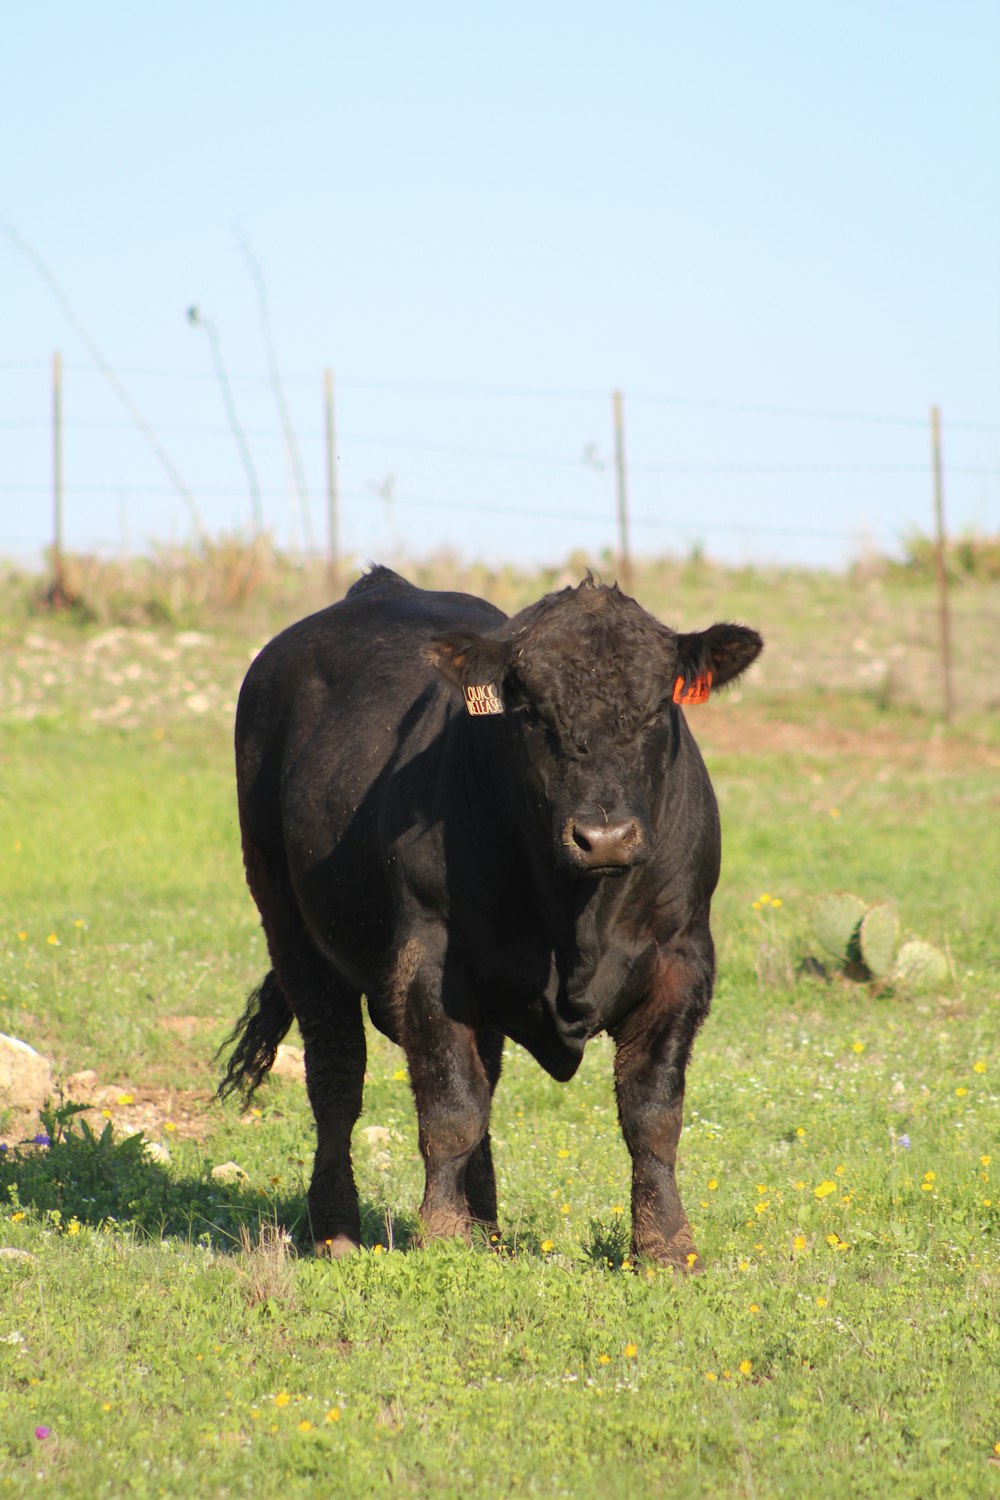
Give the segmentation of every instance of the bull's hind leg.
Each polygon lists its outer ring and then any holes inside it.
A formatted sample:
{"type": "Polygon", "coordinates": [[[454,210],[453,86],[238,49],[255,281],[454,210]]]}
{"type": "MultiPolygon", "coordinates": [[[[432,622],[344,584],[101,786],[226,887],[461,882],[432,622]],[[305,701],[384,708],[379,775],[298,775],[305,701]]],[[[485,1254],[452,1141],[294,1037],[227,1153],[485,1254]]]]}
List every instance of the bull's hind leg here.
{"type": "Polygon", "coordinates": [[[317,949],[304,925],[283,861],[271,861],[244,836],[244,854],[248,883],[261,915],[273,967],[273,979],[298,1022],[304,1043],[307,1092],[316,1122],[317,1144],[308,1200],[311,1234],[317,1254],[339,1257],[358,1247],[361,1239],[360,1208],[352,1167],[350,1145],[353,1127],[361,1111],[366,1052],[360,993],[347,985],[317,949]]]}
{"type": "Polygon", "coordinates": [[[337,1258],[359,1247],[361,1240],[360,1208],[351,1159],[351,1133],[361,1110],[366,1051],[360,996],[346,989],[337,978],[332,985],[328,980],[319,1005],[310,1000],[295,1007],[304,1044],[307,1089],[317,1128],[317,1145],[308,1197],[308,1208],[315,1253],[337,1258]]]}

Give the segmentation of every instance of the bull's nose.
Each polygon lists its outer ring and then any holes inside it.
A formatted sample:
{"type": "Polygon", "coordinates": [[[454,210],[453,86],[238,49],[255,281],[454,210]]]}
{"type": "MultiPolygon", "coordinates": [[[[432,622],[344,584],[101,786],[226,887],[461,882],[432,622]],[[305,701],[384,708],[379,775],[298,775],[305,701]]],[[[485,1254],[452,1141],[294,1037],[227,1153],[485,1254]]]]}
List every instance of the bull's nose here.
{"type": "Polygon", "coordinates": [[[640,861],[644,854],[644,839],[639,821],[634,817],[615,822],[594,822],[577,818],[568,818],[565,828],[565,842],[577,864],[588,869],[607,869],[630,866],[640,861]]]}

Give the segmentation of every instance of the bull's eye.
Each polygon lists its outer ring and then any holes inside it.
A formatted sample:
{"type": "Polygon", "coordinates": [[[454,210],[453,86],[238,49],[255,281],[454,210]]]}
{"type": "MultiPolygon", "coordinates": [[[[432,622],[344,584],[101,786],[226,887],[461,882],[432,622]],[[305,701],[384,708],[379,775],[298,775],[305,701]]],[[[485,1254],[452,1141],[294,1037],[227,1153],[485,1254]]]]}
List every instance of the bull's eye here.
{"type": "Polygon", "coordinates": [[[537,725],[544,723],[544,717],[535,701],[530,697],[525,689],[516,681],[508,688],[508,696],[511,712],[518,714],[529,724],[537,725]]]}

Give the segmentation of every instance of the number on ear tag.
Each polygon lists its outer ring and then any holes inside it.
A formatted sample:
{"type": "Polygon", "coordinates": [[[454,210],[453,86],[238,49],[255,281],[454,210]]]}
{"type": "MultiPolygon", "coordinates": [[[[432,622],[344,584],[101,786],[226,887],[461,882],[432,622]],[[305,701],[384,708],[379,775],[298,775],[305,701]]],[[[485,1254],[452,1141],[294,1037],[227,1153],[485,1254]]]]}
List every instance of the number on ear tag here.
{"type": "Polygon", "coordinates": [[[475,716],[503,714],[503,706],[498,687],[492,683],[465,686],[464,691],[466,707],[469,714],[475,716]]]}
{"type": "Polygon", "coordinates": [[[712,678],[712,671],[706,671],[695,678],[693,682],[686,686],[684,676],[678,676],[675,682],[673,693],[673,702],[680,704],[700,704],[707,701],[710,693],[712,678]]]}

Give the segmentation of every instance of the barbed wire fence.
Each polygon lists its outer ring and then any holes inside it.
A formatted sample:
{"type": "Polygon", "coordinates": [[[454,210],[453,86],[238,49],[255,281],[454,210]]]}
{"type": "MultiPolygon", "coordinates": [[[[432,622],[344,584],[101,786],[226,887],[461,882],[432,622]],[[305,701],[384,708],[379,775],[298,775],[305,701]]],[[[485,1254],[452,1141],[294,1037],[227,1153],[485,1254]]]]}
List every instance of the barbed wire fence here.
{"type": "MultiPolygon", "coordinates": [[[[574,453],[545,451],[512,443],[501,447],[452,440],[444,442],[386,433],[340,429],[336,448],[356,451],[375,448],[400,456],[469,460],[484,466],[506,464],[532,469],[606,473],[612,480],[604,509],[478,498],[474,490],[456,496],[400,487],[395,483],[338,486],[338,466],[328,464],[324,482],[328,513],[330,501],[362,507],[391,492],[391,506],[416,513],[434,510],[481,517],[552,520],[606,527],[617,539],[616,551],[627,561],[630,534],[664,526],[664,516],[627,503],[626,480],[873,479],[907,478],[923,482],[928,499],[925,516],[914,516],[914,529],[925,529],[930,516],[931,469],[928,419],[886,414],[722,401],[656,393],[455,384],[337,378],[338,392],[418,396],[422,398],[583,402],[606,410],[617,452],[605,459],[593,443],[574,453]],[[874,461],[868,457],[764,462],[749,460],[700,461],[624,459],[624,411],[653,407],[730,418],[776,418],[784,421],[850,425],[918,435],[927,457],[874,461]]],[[[52,409],[29,416],[0,418],[0,433],[51,433],[53,472],[19,480],[0,476],[0,494],[27,503],[13,512],[21,520],[51,494],[55,516],[60,485],[63,503],[124,494],[150,506],[178,494],[201,530],[203,502],[226,501],[245,506],[245,524],[256,530],[264,524],[258,501],[274,506],[292,501],[301,511],[310,501],[300,458],[283,486],[213,481],[188,483],[169,454],[170,445],[194,439],[232,439],[234,423],[147,421],[123,383],[134,379],[196,384],[218,383],[218,376],[196,371],[142,367],[114,369],[115,393],[122,392],[123,417],[71,415],[62,394],[62,381],[104,373],[102,368],[55,359],[52,364],[52,409]],[[107,475],[80,481],[54,461],[62,454],[64,434],[123,434],[133,431],[148,439],[164,470],[160,479],[120,470],[110,449],[107,475]]],[[[690,519],[680,514],[672,524],[684,534],[729,533],[746,537],[857,541],[857,533],[836,524],[719,519],[702,513],[690,519]]],[[[324,424],[299,425],[293,437],[318,451],[332,438],[332,377],[328,370],[321,377],[285,376],[283,385],[314,390],[318,415],[322,378],[324,424]]],[[[237,427],[242,461],[252,469],[249,444],[292,443],[287,410],[280,427],[244,422],[237,427]]],[[[951,462],[947,475],[997,484],[1000,464],[951,462]]],[[[1000,424],[948,420],[947,434],[976,434],[1000,438],[1000,424]]],[[[259,391],[270,376],[235,372],[225,382],[259,391]]],[[[43,363],[0,362],[0,372],[35,375],[47,369],[43,363]]],[[[9,524],[0,530],[0,546],[22,546],[28,536],[9,524]]],[[[101,548],[114,547],[119,538],[89,532],[81,544],[101,548]]],[[[302,551],[316,551],[311,517],[301,522],[302,551]]],[[[890,544],[899,537],[875,532],[872,541],[890,544]]],[[[337,540],[329,524],[325,551],[337,540]]]]}
{"type": "MultiPolygon", "coordinates": [[[[938,628],[946,717],[952,713],[951,617],[945,568],[943,477],[974,481],[995,494],[1000,465],[980,460],[941,463],[941,415],[933,407],[927,417],[710,399],[684,395],[505,385],[338,378],[338,395],[445,402],[454,414],[456,402],[586,403],[589,422],[603,410],[610,439],[608,457],[593,441],[579,444],[576,452],[518,442],[516,429],[502,445],[462,440],[463,421],[454,419],[455,436],[443,440],[390,431],[335,430],[332,371],[280,379],[319,419],[295,424],[283,396],[277,426],[258,414],[249,422],[236,415],[234,389],[251,404],[276,381],[275,372],[219,372],[221,352],[213,345],[215,372],[138,366],[112,369],[103,358],[93,363],[0,361],[0,374],[34,380],[51,371],[50,409],[0,417],[0,434],[29,440],[36,456],[50,446],[50,473],[40,463],[27,479],[0,472],[0,552],[38,543],[40,515],[48,508],[51,520],[48,538],[57,591],[68,518],[103,498],[122,495],[145,512],[154,535],[166,501],[180,497],[199,538],[208,535],[202,509],[221,504],[242,513],[245,529],[257,534],[284,504],[298,520],[300,553],[325,556],[331,580],[339,575],[345,518],[369,515],[375,502],[394,523],[406,516],[409,541],[419,548],[430,514],[477,522],[482,549],[512,526],[552,523],[601,535],[627,587],[631,578],[633,536],[646,552],[665,526],[661,506],[649,506],[650,486],[681,480],[740,485],[750,481],[904,481],[927,498],[922,513],[913,516],[914,532],[931,532],[934,518],[938,565],[938,628]],[[724,425],[762,421],[879,430],[905,440],[888,458],[817,455],[772,461],[656,459],[645,446],[625,448],[626,413],[697,415],[724,425]],[[393,474],[378,483],[342,485],[338,455],[369,450],[418,460],[433,482],[399,486],[393,474]],[[170,451],[176,445],[205,457],[197,445],[231,439],[237,432],[245,474],[255,473],[255,485],[218,479],[218,462],[205,462],[211,480],[189,482],[170,451]],[[197,420],[177,420],[177,403],[160,397],[161,420],[151,422],[131,393],[131,384],[177,385],[199,394],[221,379],[227,400],[225,424],[211,416],[214,392],[194,395],[197,420]],[[497,498],[496,486],[434,492],[433,465],[450,461],[476,465],[477,474],[505,466],[520,477],[497,498]],[[601,480],[602,500],[590,507],[533,499],[553,471],[601,480]],[[65,466],[65,440],[108,436],[106,472],[77,477],[65,466]],[[300,444],[324,459],[320,484],[326,511],[325,543],[317,544],[300,444]],[[110,415],[90,398],[67,411],[63,381],[82,385],[95,374],[105,376],[122,410],[110,415]],[[257,480],[251,450],[270,444],[291,455],[285,484],[257,480]],[[127,433],[141,435],[159,464],[159,475],[117,451],[127,433]],[[526,496],[520,475],[533,476],[526,496]]],[[[756,541],[857,544],[858,532],[839,525],[836,513],[804,503],[791,522],[714,517],[703,509],[671,519],[671,534],[684,539],[722,536],[756,541]]],[[[949,419],[946,432],[996,450],[1000,424],[949,419]]],[[[92,524],[71,526],[75,546],[98,551],[122,551],[122,537],[100,534],[92,524]]],[[[869,532],[869,544],[889,550],[899,535],[869,532]]]]}

